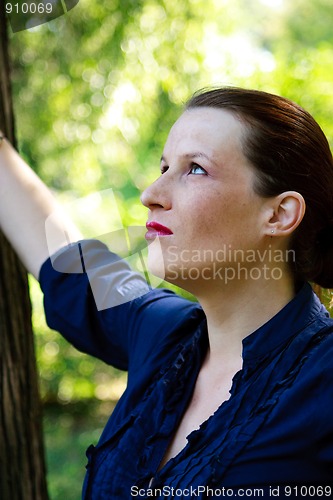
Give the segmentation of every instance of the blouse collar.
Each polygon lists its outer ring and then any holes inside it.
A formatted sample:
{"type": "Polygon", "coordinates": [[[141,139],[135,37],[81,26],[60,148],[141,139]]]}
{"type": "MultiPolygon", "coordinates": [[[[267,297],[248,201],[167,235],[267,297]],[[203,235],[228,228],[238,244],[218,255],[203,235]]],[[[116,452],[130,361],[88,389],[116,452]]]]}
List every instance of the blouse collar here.
{"type": "Polygon", "coordinates": [[[283,345],[308,325],[320,314],[324,315],[328,318],[329,314],[312,290],[310,284],[305,283],[296,295],[289,303],[267,322],[245,338],[243,341],[243,361],[251,364],[255,364],[264,358],[269,357],[278,347],[283,345]]]}

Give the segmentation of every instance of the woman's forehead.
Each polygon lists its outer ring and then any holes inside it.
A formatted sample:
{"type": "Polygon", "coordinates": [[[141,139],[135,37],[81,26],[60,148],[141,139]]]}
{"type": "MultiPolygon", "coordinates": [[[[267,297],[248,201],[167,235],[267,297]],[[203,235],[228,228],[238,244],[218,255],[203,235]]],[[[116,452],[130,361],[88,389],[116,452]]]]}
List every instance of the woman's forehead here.
{"type": "Polygon", "coordinates": [[[202,153],[206,148],[217,150],[236,147],[238,149],[241,145],[241,139],[244,129],[243,125],[231,112],[221,109],[205,107],[187,109],[178,119],[172,127],[170,131],[165,145],[165,149],[176,146],[186,149],[186,144],[192,148],[197,146],[202,153]]]}

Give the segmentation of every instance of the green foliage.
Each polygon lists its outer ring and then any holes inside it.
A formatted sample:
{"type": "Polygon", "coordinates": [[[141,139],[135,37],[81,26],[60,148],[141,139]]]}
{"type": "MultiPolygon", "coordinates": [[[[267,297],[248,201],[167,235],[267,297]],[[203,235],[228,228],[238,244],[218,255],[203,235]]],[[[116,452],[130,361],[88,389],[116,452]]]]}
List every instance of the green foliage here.
{"type": "MultiPolygon", "coordinates": [[[[231,84],[258,88],[282,94],[301,103],[315,116],[333,144],[333,99],[331,88],[333,69],[333,32],[331,28],[333,5],[330,0],[253,0],[109,0],[105,2],[82,0],[70,13],[39,27],[11,35],[14,98],[20,149],[28,161],[55,192],[69,200],[85,196],[93,191],[112,188],[117,197],[121,220],[124,225],[144,225],[147,211],[139,203],[139,194],[159,173],[159,159],[168,130],[178,115],[184,102],[198,88],[213,84],[231,84]]],[[[78,353],[55,333],[48,330],[42,319],[40,294],[35,283],[32,287],[35,307],[34,322],[43,396],[48,400],[68,401],[83,398],[115,399],[126,381],[123,376],[109,367],[78,353]]]]}
{"type": "Polygon", "coordinates": [[[85,451],[92,444],[96,444],[108,417],[112,410],[110,404],[98,404],[98,409],[91,400],[89,404],[79,403],[68,405],[63,408],[50,405],[44,406],[44,430],[46,438],[46,457],[49,497],[53,500],[79,500],[81,496],[82,485],[87,461],[85,451]]]}

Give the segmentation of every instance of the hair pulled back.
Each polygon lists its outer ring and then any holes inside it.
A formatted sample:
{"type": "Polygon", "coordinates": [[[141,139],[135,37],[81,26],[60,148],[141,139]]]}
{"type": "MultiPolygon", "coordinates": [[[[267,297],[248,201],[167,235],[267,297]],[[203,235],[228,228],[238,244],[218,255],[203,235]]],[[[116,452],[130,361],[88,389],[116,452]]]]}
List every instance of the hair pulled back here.
{"type": "Polygon", "coordinates": [[[254,168],[257,175],[257,179],[254,188],[257,193],[264,197],[272,197],[289,190],[296,191],[302,195],[306,203],[306,210],[303,220],[293,234],[291,246],[295,251],[296,257],[293,270],[296,279],[311,281],[325,288],[333,288],[333,160],[328,142],[321,128],[311,115],[301,107],[288,99],[267,92],[231,87],[205,89],[195,94],[186,105],[186,109],[201,107],[220,108],[231,112],[241,120],[245,126],[245,132],[242,142],[243,152],[254,168]]]}

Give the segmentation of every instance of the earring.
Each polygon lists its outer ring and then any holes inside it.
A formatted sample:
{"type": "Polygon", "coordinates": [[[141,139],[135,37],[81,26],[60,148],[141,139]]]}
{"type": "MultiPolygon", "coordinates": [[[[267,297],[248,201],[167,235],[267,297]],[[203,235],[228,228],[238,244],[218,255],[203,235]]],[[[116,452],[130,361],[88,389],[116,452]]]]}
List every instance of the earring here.
{"type": "Polygon", "coordinates": [[[273,229],[272,228],[271,233],[274,234],[275,230],[273,229]]]}

